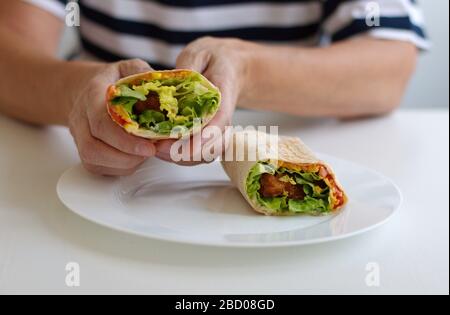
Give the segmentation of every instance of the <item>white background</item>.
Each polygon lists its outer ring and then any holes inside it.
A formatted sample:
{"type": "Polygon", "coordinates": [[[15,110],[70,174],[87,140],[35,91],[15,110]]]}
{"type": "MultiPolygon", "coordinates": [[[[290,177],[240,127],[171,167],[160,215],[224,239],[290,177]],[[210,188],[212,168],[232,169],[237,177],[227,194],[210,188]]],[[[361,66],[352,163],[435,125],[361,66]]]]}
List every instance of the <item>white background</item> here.
{"type": "Polygon", "coordinates": [[[427,21],[427,31],[433,45],[431,51],[422,55],[418,67],[417,72],[411,84],[403,104],[408,107],[444,107],[448,108],[449,104],[449,28],[449,0],[419,0],[427,21]]]}

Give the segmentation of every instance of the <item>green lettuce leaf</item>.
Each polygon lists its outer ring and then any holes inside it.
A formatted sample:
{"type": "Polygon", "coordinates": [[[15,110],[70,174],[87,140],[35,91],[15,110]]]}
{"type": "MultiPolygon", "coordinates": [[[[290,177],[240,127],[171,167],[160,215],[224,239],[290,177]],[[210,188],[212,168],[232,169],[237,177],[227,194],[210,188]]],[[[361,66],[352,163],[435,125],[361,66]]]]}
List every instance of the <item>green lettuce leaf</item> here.
{"type": "Polygon", "coordinates": [[[145,94],[140,91],[134,90],[125,85],[121,85],[119,88],[119,92],[121,97],[129,97],[133,98],[143,101],[147,100],[146,95],[149,93],[145,94]]]}
{"type": "Polygon", "coordinates": [[[319,199],[308,196],[306,196],[304,200],[301,201],[292,199],[288,201],[289,211],[295,212],[298,213],[313,214],[320,213],[324,213],[328,211],[328,206],[327,202],[322,199],[319,199]]]}
{"type": "Polygon", "coordinates": [[[286,209],[288,200],[287,197],[276,197],[274,198],[260,198],[259,201],[264,207],[271,209],[275,211],[278,211],[278,209],[286,209]]]}
{"type": "Polygon", "coordinates": [[[185,106],[181,111],[181,115],[190,118],[197,118],[198,116],[193,107],[185,106]]]}
{"type": "Polygon", "coordinates": [[[289,212],[301,214],[307,214],[318,215],[331,212],[329,197],[329,187],[325,188],[321,188],[318,184],[321,180],[320,175],[313,173],[299,172],[288,170],[282,168],[278,169],[273,165],[266,162],[259,162],[251,169],[247,177],[246,186],[247,193],[252,200],[256,200],[260,204],[274,213],[285,212],[289,212]],[[261,175],[265,173],[272,174],[286,174],[282,178],[286,181],[293,183],[294,179],[298,185],[302,185],[306,196],[303,200],[299,200],[289,199],[287,196],[271,198],[264,198],[260,195],[259,191],[261,187],[260,182],[261,175]]]}
{"type": "Polygon", "coordinates": [[[165,120],[164,114],[163,113],[152,110],[145,110],[144,113],[139,116],[139,124],[145,126],[149,129],[165,120]]]}
{"type": "Polygon", "coordinates": [[[303,185],[304,191],[306,195],[309,195],[320,198],[325,198],[329,193],[329,188],[321,188],[317,183],[321,181],[320,177],[316,174],[310,173],[296,173],[295,176],[295,180],[297,184],[303,185]],[[311,178],[311,181],[305,180],[305,178],[311,178]]]}
{"type": "Polygon", "coordinates": [[[174,122],[178,112],[178,101],[174,96],[175,91],[176,93],[176,87],[172,86],[162,86],[158,91],[161,106],[160,109],[163,110],[167,111],[167,116],[171,122],[174,122]]]}
{"type": "Polygon", "coordinates": [[[130,116],[134,116],[133,113],[133,109],[134,105],[138,102],[138,99],[130,97],[116,97],[112,102],[112,104],[118,106],[122,106],[127,112],[130,116]]]}
{"type": "Polygon", "coordinates": [[[170,134],[174,126],[173,125],[170,121],[164,121],[155,125],[155,127],[151,129],[158,133],[163,134],[170,134]]]}
{"type": "Polygon", "coordinates": [[[176,127],[181,130],[191,130],[194,124],[194,120],[198,118],[202,118],[218,110],[220,94],[218,90],[205,86],[202,81],[202,77],[196,73],[184,79],[174,78],[141,82],[141,84],[132,86],[122,85],[118,87],[119,91],[118,96],[111,101],[114,105],[124,107],[132,119],[139,123],[140,127],[146,129],[159,133],[170,134],[171,130],[176,127]],[[147,101],[147,96],[150,92],[157,93],[159,97],[161,114],[156,111],[146,111],[137,116],[133,115],[133,108],[138,101],[147,101]]]}
{"type": "Polygon", "coordinates": [[[146,96],[147,95],[148,95],[150,91],[154,92],[158,92],[162,84],[161,82],[156,80],[157,81],[153,81],[145,83],[145,82],[138,86],[133,86],[133,88],[135,91],[140,93],[146,96]]]}

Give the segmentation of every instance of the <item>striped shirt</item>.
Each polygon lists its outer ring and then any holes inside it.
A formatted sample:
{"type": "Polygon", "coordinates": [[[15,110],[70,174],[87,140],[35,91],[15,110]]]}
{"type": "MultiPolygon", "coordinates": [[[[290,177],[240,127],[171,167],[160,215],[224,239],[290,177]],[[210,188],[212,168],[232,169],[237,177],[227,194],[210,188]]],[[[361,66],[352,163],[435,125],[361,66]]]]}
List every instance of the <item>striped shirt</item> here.
{"type": "MultiPolygon", "coordinates": [[[[78,0],[81,14],[80,27],[82,53],[106,61],[115,61],[123,59],[138,58],[146,60],[156,69],[173,68],[177,56],[188,43],[203,36],[230,37],[270,44],[301,46],[307,45],[312,46],[323,45],[348,39],[362,34],[381,39],[407,41],[412,43],[422,50],[429,47],[424,30],[424,19],[416,0],[240,0],[78,0]]],[[[63,19],[67,13],[65,9],[66,0],[22,0],[46,10],[63,19]]]]}

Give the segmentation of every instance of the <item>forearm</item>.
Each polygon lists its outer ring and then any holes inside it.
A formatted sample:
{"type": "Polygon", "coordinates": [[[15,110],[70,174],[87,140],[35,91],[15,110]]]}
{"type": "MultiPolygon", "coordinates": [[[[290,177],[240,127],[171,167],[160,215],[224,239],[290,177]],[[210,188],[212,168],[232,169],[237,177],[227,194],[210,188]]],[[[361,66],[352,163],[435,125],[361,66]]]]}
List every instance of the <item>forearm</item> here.
{"type": "Polygon", "coordinates": [[[274,110],[304,116],[320,116],[349,117],[387,113],[399,104],[406,85],[414,69],[415,64],[416,48],[406,43],[382,41],[365,38],[355,40],[349,41],[323,48],[303,48],[271,47],[254,45],[247,54],[247,85],[241,94],[240,105],[244,107],[274,110]]]}
{"type": "Polygon", "coordinates": [[[28,122],[41,125],[52,124],[67,124],[67,117],[71,106],[75,91],[80,91],[82,85],[100,65],[97,64],[61,61],[52,56],[52,54],[44,50],[39,52],[23,38],[5,30],[0,30],[0,39],[2,43],[0,50],[0,67],[2,71],[0,89],[0,111],[15,118],[28,122]]]}

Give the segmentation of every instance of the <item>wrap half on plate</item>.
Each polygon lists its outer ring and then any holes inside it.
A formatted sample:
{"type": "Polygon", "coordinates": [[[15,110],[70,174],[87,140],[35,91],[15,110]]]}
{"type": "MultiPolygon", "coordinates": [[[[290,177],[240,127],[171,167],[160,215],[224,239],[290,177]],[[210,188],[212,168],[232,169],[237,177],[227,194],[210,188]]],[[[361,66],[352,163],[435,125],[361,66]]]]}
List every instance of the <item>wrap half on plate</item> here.
{"type": "Polygon", "coordinates": [[[223,167],[233,183],[237,187],[248,202],[256,211],[266,215],[281,216],[287,216],[300,214],[317,215],[326,215],[334,213],[342,208],[347,203],[347,198],[331,167],[316,157],[308,147],[298,138],[271,136],[265,133],[252,131],[234,133],[232,144],[229,146],[222,162],[223,167]]]}
{"type": "Polygon", "coordinates": [[[219,109],[221,98],[220,91],[202,75],[190,70],[173,70],[169,71],[153,71],[135,75],[124,78],[108,88],[107,95],[107,105],[109,114],[113,120],[131,134],[144,138],[157,140],[173,138],[181,138],[192,134],[194,129],[194,122],[198,122],[201,127],[205,126],[212,119],[219,109]]]}

